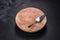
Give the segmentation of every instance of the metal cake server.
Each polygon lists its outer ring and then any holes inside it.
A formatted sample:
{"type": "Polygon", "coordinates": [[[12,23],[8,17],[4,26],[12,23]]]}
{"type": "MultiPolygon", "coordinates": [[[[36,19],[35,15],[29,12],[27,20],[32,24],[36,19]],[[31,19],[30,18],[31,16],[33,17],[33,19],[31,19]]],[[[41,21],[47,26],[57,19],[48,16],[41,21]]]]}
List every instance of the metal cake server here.
{"type": "Polygon", "coordinates": [[[36,23],[40,23],[44,18],[46,15],[45,14],[40,17],[37,17],[36,20],[37,21],[27,27],[31,27],[31,26],[36,23]]]}

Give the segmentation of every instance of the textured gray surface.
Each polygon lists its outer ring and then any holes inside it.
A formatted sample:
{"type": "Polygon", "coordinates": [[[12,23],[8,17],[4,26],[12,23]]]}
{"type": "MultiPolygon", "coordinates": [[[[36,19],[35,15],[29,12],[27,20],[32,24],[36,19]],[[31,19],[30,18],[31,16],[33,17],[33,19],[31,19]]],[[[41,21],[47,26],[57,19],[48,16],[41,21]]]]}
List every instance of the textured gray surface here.
{"type": "Polygon", "coordinates": [[[58,2],[55,0],[50,1],[52,0],[26,0],[28,1],[24,0],[6,0],[8,1],[4,0],[1,0],[0,3],[0,40],[60,40],[60,30],[59,32],[60,28],[60,24],[59,26],[60,22],[60,21],[59,17],[60,19],[59,15],[59,11],[56,3],[58,2]],[[40,9],[44,11],[47,15],[48,21],[47,19],[47,24],[44,29],[43,29],[40,31],[36,33],[26,33],[18,29],[15,24],[15,16],[17,12],[23,8],[25,8],[26,7],[35,7],[40,9]]]}

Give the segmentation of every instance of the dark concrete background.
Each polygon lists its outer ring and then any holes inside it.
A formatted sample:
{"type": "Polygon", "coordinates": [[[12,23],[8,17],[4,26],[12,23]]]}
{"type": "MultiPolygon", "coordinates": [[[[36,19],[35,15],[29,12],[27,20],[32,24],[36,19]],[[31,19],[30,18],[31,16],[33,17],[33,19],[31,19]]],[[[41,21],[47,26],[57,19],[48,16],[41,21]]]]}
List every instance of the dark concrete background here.
{"type": "Polygon", "coordinates": [[[55,0],[0,0],[0,40],[60,40],[60,13],[59,10],[60,12],[59,7],[59,1],[55,0]],[[15,16],[19,10],[23,9],[21,8],[26,8],[27,7],[35,7],[40,9],[45,12],[43,13],[46,13],[47,19],[47,23],[45,27],[40,31],[35,33],[28,33],[24,32],[18,28],[16,27],[15,20],[15,16]]]}

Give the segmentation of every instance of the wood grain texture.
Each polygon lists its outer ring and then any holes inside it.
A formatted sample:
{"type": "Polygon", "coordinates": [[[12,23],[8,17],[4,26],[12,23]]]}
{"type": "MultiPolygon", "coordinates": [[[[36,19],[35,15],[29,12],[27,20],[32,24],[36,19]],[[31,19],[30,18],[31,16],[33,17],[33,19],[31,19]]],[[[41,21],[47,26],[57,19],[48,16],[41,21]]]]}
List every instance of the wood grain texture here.
{"type": "Polygon", "coordinates": [[[43,28],[47,21],[46,15],[44,18],[42,21],[43,22],[32,24],[35,22],[35,19],[40,16],[44,15],[44,12],[37,8],[32,7],[28,7],[28,8],[23,9],[18,12],[15,19],[16,23],[17,26],[22,30],[26,32],[36,32],[42,29],[43,28]],[[31,27],[27,27],[30,25],[33,24],[32,26],[31,27]]]}

